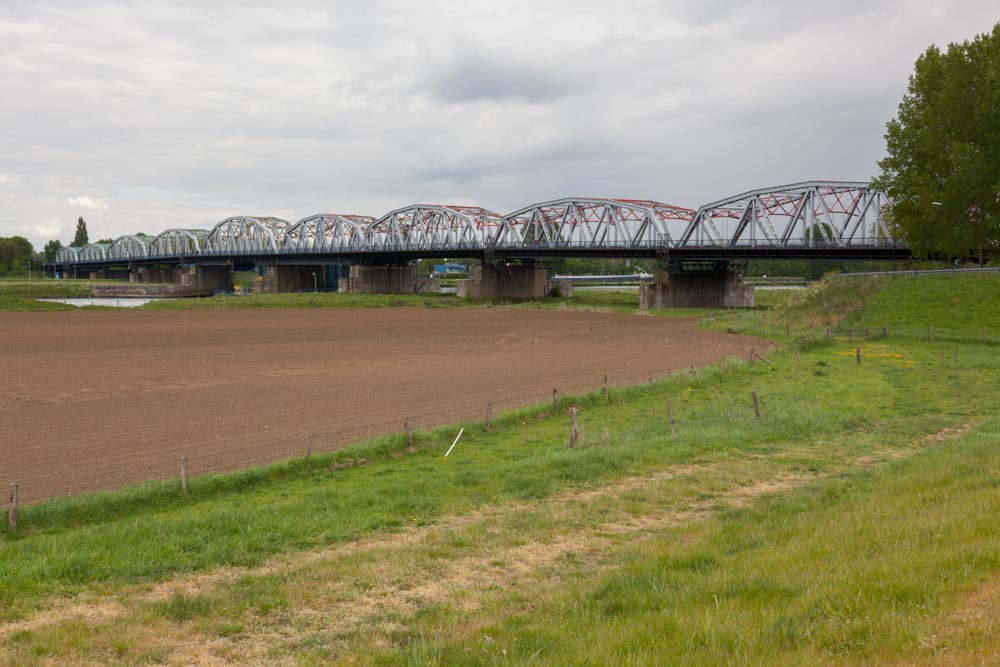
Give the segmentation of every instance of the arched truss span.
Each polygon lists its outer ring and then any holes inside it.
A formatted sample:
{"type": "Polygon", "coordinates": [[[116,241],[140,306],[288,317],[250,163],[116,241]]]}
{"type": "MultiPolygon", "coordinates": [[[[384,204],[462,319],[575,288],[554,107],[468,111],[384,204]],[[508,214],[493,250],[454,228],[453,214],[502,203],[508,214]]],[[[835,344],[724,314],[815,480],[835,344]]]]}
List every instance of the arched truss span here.
{"type": "Polygon", "coordinates": [[[471,249],[483,247],[484,239],[490,237],[500,224],[501,215],[482,208],[466,206],[414,205],[392,211],[368,226],[365,235],[365,249],[373,251],[391,251],[442,248],[471,249]]]}
{"type": "Polygon", "coordinates": [[[71,263],[77,261],[79,256],[80,247],[74,246],[66,246],[58,250],[56,254],[56,263],[71,263]]]}
{"type": "Polygon", "coordinates": [[[889,202],[887,195],[870,187],[867,183],[853,182],[813,181],[749,192],[702,206],[680,239],[681,246],[768,246],[772,247],[803,246],[882,246],[892,243],[892,235],[882,215],[889,202]]]}
{"type": "Polygon", "coordinates": [[[302,219],[287,229],[284,245],[286,250],[294,252],[325,251],[364,251],[365,230],[375,219],[369,216],[330,214],[318,214],[302,219]]]}
{"type": "Polygon", "coordinates": [[[149,256],[149,247],[154,238],[144,234],[138,234],[136,235],[127,235],[121,236],[114,240],[107,250],[107,257],[118,259],[140,259],[149,256]]]}
{"type": "Polygon", "coordinates": [[[209,235],[209,230],[197,229],[170,229],[162,232],[152,240],[149,250],[149,255],[153,257],[162,257],[177,256],[182,257],[200,254],[204,246],[204,240],[209,235]]]}
{"type": "Polygon", "coordinates": [[[80,249],[77,257],[79,261],[101,261],[108,258],[108,250],[111,244],[105,243],[92,243],[80,249]]]}
{"type": "Polygon", "coordinates": [[[270,217],[259,217],[238,216],[225,219],[214,227],[204,239],[204,251],[211,254],[244,253],[277,253],[284,243],[286,233],[290,225],[286,220],[270,217]]]}
{"type": "Polygon", "coordinates": [[[637,247],[673,244],[694,217],[694,210],[646,200],[575,198],[567,198],[532,205],[504,216],[494,241],[495,247],[522,247],[526,246],[600,248],[637,247]]]}

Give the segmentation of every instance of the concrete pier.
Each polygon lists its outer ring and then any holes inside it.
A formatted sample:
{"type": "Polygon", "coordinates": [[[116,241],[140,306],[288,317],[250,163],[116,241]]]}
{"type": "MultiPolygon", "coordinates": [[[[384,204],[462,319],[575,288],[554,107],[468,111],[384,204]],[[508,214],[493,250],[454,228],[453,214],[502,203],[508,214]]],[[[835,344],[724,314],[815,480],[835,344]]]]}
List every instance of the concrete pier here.
{"type": "Polygon", "coordinates": [[[640,289],[640,308],[708,308],[731,307],[752,307],[754,303],[754,286],[742,283],[742,276],[738,273],[728,270],[694,271],[681,271],[671,272],[658,268],[654,272],[654,281],[650,284],[641,284],[640,289]]]}
{"type": "Polygon", "coordinates": [[[441,282],[439,278],[418,274],[416,265],[353,265],[349,277],[340,279],[339,292],[395,294],[418,293],[436,293],[440,290],[441,282]]]}
{"type": "Polygon", "coordinates": [[[256,284],[256,291],[263,293],[281,293],[298,292],[315,288],[326,288],[326,269],[325,265],[291,266],[274,265],[267,267],[262,280],[256,284]]]}
{"type": "Polygon", "coordinates": [[[547,270],[541,267],[517,265],[507,266],[498,266],[490,264],[472,267],[469,280],[458,280],[458,296],[469,298],[543,298],[552,294],[557,287],[561,296],[569,296],[572,292],[572,287],[569,281],[550,281],[547,277],[547,270]]]}
{"type": "Polygon", "coordinates": [[[178,285],[191,293],[206,294],[211,294],[216,291],[232,290],[228,267],[220,265],[197,265],[193,266],[158,268],[139,268],[129,273],[129,282],[135,284],[169,284],[178,285]]]}

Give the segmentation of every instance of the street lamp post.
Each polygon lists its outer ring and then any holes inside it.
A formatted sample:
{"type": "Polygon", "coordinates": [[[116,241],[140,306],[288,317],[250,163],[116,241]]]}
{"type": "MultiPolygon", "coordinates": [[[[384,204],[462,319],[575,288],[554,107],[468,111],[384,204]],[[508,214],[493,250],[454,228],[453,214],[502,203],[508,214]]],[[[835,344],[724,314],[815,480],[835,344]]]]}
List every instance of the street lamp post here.
{"type": "Polygon", "coordinates": [[[317,292],[317,276],[316,272],[312,272],[312,276],[314,285],[314,292],[317,292]]]}

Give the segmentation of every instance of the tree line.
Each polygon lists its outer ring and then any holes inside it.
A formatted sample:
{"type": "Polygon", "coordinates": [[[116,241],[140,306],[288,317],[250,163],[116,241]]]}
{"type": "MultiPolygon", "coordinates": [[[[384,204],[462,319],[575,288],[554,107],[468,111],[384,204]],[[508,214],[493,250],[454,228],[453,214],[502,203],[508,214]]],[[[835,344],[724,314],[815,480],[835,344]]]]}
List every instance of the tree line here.
{"type": "MultiPolygon", "coordinates": [[[[45,263],[54,261],[58,252],[63,246],[62,242],[57,239],[49,240],[43,247],[42,251],[36,252],[32,244],[24,237],[18,236],[0,237],[0,275],[23,275],[30,269],[40,268],[45,263]]],[[[83,217],[79,217],[74,238],[71,245],[78,246],[84,246],[90,243],[86,223],[83,217]]]]}

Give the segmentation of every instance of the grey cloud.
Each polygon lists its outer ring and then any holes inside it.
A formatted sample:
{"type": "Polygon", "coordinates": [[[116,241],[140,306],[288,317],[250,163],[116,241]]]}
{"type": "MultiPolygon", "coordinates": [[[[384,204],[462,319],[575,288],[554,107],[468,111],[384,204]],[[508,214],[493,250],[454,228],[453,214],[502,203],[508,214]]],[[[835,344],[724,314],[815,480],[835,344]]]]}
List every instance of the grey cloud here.
{"type": "Polygon", "coordinates": [[[510,100],[537,103],[550,101],[572,93],[582,87],[577,74],[568,68],[561,69],[536,62],[532,63],[518,58],[471,48],[453,52],[448,62],[430,76],[424,84],[432,95],[447,102],[456,103],[484,100],[506,101],[510,100]]]}

